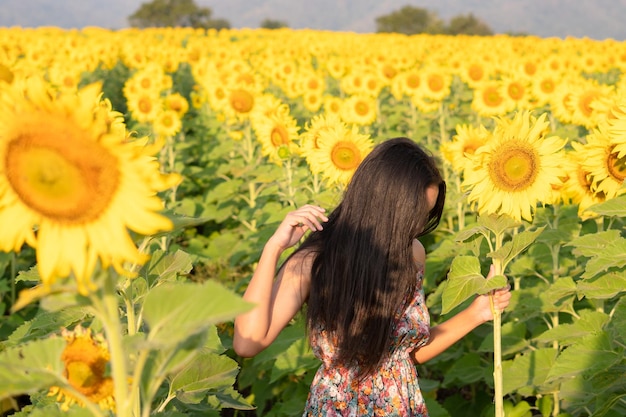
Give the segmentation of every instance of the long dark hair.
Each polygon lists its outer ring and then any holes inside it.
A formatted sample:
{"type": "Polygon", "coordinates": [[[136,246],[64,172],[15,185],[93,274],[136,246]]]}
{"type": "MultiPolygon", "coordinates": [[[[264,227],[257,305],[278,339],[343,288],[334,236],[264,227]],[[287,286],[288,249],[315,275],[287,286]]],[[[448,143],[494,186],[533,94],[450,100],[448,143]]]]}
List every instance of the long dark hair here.
{"type": "Polygon", "coordinates": [[[307,324],[309,331],[320,325],[338,341],[336,362],[348,366],[358,366],[360,375],[367,375],[374,370],[390,347],[392,329],[395,316],[413,297],[417,283],[416,276],[418,269],[412,254],[412,241],[436,228],[441,218],[445,197],[445,186],[434,159],[411,139],[400,137],[383,141],[375,147],[359,166],[344,193],[343,199],[331,213],[323,231],[311,233],[298,250],[307,250],[315,255],[312,265],[310,290],[307,306],[307,324]],[[433,185],[440,187],[436,206],[430,211],[426,196],[427,189],[433,185]]]}

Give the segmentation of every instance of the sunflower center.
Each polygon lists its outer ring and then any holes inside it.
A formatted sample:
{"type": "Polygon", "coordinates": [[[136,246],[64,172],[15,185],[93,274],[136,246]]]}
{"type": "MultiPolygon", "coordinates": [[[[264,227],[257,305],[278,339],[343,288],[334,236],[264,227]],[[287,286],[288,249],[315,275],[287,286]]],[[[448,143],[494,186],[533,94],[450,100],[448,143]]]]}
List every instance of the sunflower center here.
{"type": "Polygon", "coordinates": [[[74,387],[78,388],[83,392],[87,389],[93,387],[97,382],[99,376],[95,375],[90,365],[86,363],[82,362],[73,362],[66,365],[67,377],[70,382],[74,387]]]}
{"type": "Polygon", "coordinates": [[[139,100],[138,107],[141,113],[147,114],[151,112],[152,108],[152,101],[147,97],[143,97],[139,100]]]}
{"type": "Polygon", "coordinates": [[[463,144],[464,145],[462,149],[463,154],[468,154],[473,155],[477,149],[483,145],[484,144],[482,141],[476,140],[470,140],[463,144]]]}
{"type": "Polygon", "coordinates": [[[510,97],[514,100],[519,100],[523,98],[524,94],[524,90],[523,86],[518,83],[512,83],[508,88],[508,93],[510,97]]]}
{"type": "Polygon", "coordinates": [[[277,148],[282,145],[286,145],[289,144],[289,135],[287,130],[283,125],[278,125],[273,128],[270,135],[271,142],[273,146],[277,148]]]}
{"type": "Polygon", "coordinates": [[[550,79],[545,79],[547,80],[543,80],[540,84],[540,88],[542,92],[547,93],[551,93],[555,90],[555,86],[554,82],[550,79]]]}
{"type": "Polygon", "coordinates": [[[469,68],[468,73],[469,76],[473,81],[477,81],[483,78],[484,72],[482,67],[478,65],[473,65],[469,68]]]}
{"type": "Polygon", "coordinates": [[[617,182],[622,183],[626,177],[626,157],[618,158],[617,153],[614,152],[609,155],[607,165],[609,173],[617,182]]]}
{"type": "Polygon", "coordinates": [[[416,74],[412,74],[407,77],[406,81],[406,85],[411,89],[415,89],[419,87],[420,83],[420,78],[416,74]]]}
{"type": "Polygon", "coordinates": [[[513,144],[498,151],[489,164],[489,174],[494,184],[504,191],[522,191],[533,184],[538,174],[537,156],[533,150],[525,147],[520,144],[513,144]]]}
{"type": "Polygon", "coordinates": [[[355,104],[355,112],[360,116],[364,116],[368,114],[369,114],[369,108],[368,104],[362,101],[360,101],[355,104]]]}
{"type": "Polygon", "coordinates": [[[388,79],[393,79],[397,73],[397,70],[392,66],[388,64],[385,64],[382,70],[383,75],[388,79]]]}
{"type": "Polygon", "coordinates": [[[230,98],[230,102],[233,109],[237,112],[242,113],[246,113],[250,112],[254,104],[254,97],[248,92],[244,90],[236,90],[231,93],[230,98]]]}
{"type": "Polygon", "coordinates": [[[502,103],[503,99],[503,98],[499,93],[496,88],[487,88],[484,92],[483,94],[483,98],[485,105],[492,107],[496,107],[500,105],[502,103]]]}
{"type": "Polygon", "coordinates": [[[430,90],[436,92],[437,92],[441,91],[444,87],[444,83],[442,77],[439,75],[431,75],[428,79],[428,85],[430,90]]]}
{"type": "Polygon", "coordinates": [[[98,218],[106,209],[115,195],[120,181],[120,175],[115,157],[105,148],[98,143],[84,138],[87,133],[69,123],[52,117],[39,115],[36,120],[24,120],[21,134],[8,143],[5,164],[7,178],[11,186],[20,199],[31,209],[41,215],[59,222],[79,224],[98,218]]]}
{"type": "Polygon", "coordinates": [[[537,65],[534,63],[530,62],[526,62],[524,65],[524,71],[527,75],[531,75],[531,76],[535,74],[537,70],[537,65]]]}
{"type": "Polygon", "coordinates": [[[360,162],[360,152],[357,146],[353,143],[349,141],[339,141],[334,146],[331,152],[331,159],[334,165],[339,169],[346,171],[356,169],[360,162]]]}

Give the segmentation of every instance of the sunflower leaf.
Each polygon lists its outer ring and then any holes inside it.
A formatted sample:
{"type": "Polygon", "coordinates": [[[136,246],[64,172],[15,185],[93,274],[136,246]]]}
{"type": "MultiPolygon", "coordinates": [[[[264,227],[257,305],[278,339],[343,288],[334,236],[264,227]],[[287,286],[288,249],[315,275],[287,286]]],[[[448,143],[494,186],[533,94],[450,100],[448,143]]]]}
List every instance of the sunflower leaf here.
{"type": "Polygon", "coordinates": [[[62,375],[64,366],[61,357],[62,352],[66,345],[65,339],[60,338],[48,338],[34,341],[4,350],[0,354],[0,399],[38,391],[56,385],[64,385],[65,381],[62,375]]]}
{"type": "Polygon", "coordinates": [[[506,286],[506,279],[503,275],[494,276],[488,280],[481,274],[480,265],[480,260],[476,257],[463,255],[455,257],[451,264],[450,271],[442,293],[442,314],[446,314],[472,296],[478,294],[484,294],[494,289],[506,286]]]}
{"type": "Polygon", "coordinates": [[[500,249],[489,254],[486,256],[492,257],[494,259],[500,259],[504,269],[512,260],[532,244],[546,227],[541,227],[533,231],[524,231],[513,235],[512,239],[504,244],[500,249]]]}
{"type": "Polygon", "coordinates": [[[253,305],[244,301],[237,295],[216,282],[208,281],[202,284],[192,283],[164,283],[151,290],[146,296],[144,307],[144,317],[149,329],[149,339],[154,345],[172,346],[196,334],[207,330],[211,325],[233,319],[237,315],[250,309],[253,305]]]}
{"type": "Polygon", "coordinates": [[[622,196],[615,197],[601,203],[590,206],[589,210],[600,215],[608,216],[625,217],[626,215],[626,195],[620,195],[622,196]]]}
{"type": "Polygon", "coordinates": [[[610,230],[584,235],[570,242],[567,246],[574,246],[573,253],[579,256],[590,257],[589,261],[585,264],[585,271],[581,277],[587,279],[592,278],[603,272],[607,272],[610,268],[623,268],[626,264],[626,239],[622,238],[619,230],[610,230]]]}
{"type": "Polygon", "coordinates": [[[500,235],[507,230],[513,229],[520,226],[522,224],[516,221],[512,218],[506,215],[500,215],[491,214],[487,215],[482,215],[478,217],[478,224],[486,228],[491,231],[496,235],[500,235]]]}
{"type": "Polygon", "coordinates": [[[191,362],[171,378],[170,389],[170,394],[175,393],[178,399],[186,403],[198,403],[205,397],[208,391],[222,391],[233,386],[237,374],[239,369],[237,362],[230,358],[224,355],[219,355],[207,350],[203,350],[197,354],[191,362]]]}
{"type": "Polygon", "coordinates": [[[558,357],[555,363],[547,374],[547,381],[555,381],[582,374],[583,376],[590,377],[602,372],[606,372],[609,368],[618,363],[623,359],[623,348],[616,347],[612,344],[610,336],[605,332],[596,332],[584,337],[564,350],[558,357]]]}

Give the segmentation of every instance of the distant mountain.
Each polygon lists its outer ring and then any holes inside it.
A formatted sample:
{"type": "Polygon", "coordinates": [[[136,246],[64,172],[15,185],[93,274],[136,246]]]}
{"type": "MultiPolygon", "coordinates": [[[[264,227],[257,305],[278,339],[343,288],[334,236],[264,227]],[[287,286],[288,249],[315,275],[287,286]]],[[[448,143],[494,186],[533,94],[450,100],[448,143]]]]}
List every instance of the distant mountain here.
{"type": "MultiPolygon", "coordinates": [[[[544,37],[586,37],[594,39],[612,38],[618,40],[626,40],[626,0],[300,0],[195,0],[198,5],[208,7],[213,11],[213,17],[226,19],[236,28],[246,27],[257,28],[264,19],[282,20],[295,29],[307,28],[332,31],[375,32],[375,18],[390,13],[406,5],[411,5],[435,11],[442,19],[447,20],[456,15],[472,13],[487,23],[496,33],[521,32],[544,37]]],[[[97,26],[114,29],[127,27],[127,17],[136,11],[145,0],[0,0],[0,26],[21,26],[25,27],[54,26],[65,28],[81,28],[87,26],[97,26]]]]}

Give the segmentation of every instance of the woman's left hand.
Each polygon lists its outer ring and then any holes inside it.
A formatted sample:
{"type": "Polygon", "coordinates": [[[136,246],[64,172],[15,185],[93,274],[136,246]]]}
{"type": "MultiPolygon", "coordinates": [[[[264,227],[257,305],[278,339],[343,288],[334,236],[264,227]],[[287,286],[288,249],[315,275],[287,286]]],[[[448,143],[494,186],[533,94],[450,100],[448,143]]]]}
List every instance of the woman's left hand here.
{"type": "MultiPolygon", "coordinates": [[[[471,305],[471,306],[482,322],[493,320],[492,304],[491,297],[493,300],[493,308],[498,311],[502,312],[508,307],[511,298],[510,285],[493,291],[487,294],[477,296],[471,305]]],[[[495,274],[493,265],[492,265],[486,279],[491,279],[495,274]]]]}

